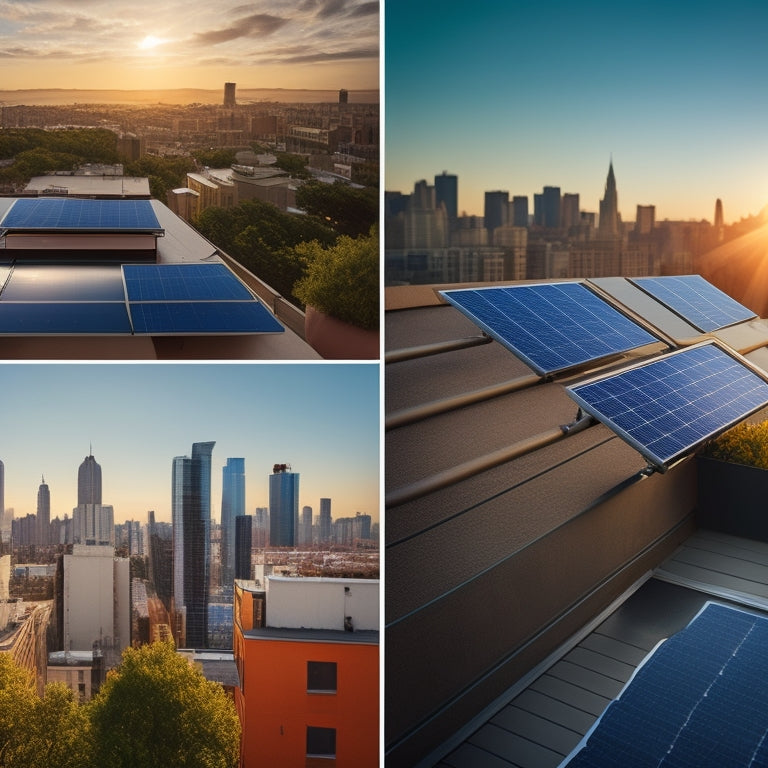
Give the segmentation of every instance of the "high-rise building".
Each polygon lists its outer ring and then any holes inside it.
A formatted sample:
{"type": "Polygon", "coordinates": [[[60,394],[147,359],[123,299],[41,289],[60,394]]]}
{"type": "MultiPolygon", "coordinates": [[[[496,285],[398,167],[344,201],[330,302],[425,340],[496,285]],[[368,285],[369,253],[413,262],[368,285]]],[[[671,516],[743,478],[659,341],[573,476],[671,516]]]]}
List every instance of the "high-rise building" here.
{"type": "Polygon", "coordinates": [[[561,188],[552,186],[545,186],[543,189],[542,199],[543,213],[543,227],[556,229],[561,227],[561,188]]]}
{"type": "Polygon", "coordinates": [[[290,465],[284,464],[274,464],[273,473],[269,478],[270,547],[292,547],[297,544],[299,487],[299,474],[291,471],[290,465]]]}
{"type": "Polygon", "coordinates": [[[443,171],[441,175],[436,175],[434,179],[435,197],[436,205],[444,204],[450,222],[455,222],[458,216],[458,177],[443,171]]]}
{"type": "Polygon", "coordinates": [[[174,554],[174,573],[173,578],[175,611],[181,618],[184,644],[190,647],[205,647],[207,638],[207,616],[210,556],[210,514],[211,456],[215,442],[193,443],[191,456],[174,457],[172,471],[172,515],[174,554]]]}
{"type": "Polygon", "coordinates": [[[77,505],[89,504],[93,505],[102,503],[102,474],[101,469],[91,452],[84,460],[80,466],[78,472],[78,494],[77,505]]]}
{"type": "Polygon", "coordinates": [[[339,104],[347,104],[348,102],[348,90],[344,89],[340,89],[339,92],[339,104]]]}
{"type": "Polygon", "coordinates": [[[321,498],[320,501],[319,528],[319,541],[322,543],[326,543],[330,541],[332,537],[331,498],[321,498]]]}
{"type": "Polygon", "coordinates": [[[561,209],[562,210],[561,225],[565,230],[569,230],[570,228],[579,226],[580,222],[580,198],[578,193],[563,193],[561,209]]]}
{"type": "Polygon", "coordinates": [[[507,223],[509,208],[509,193],[506,191],[485,191],[484,220],[486,229],[490,231],[503,226],[507,223]]]}
{"type": "Polygon", "coordinates": [[[253,517],[246,515],[235,517],[235,579],[251,580],[252,576],[251,558],[252,544],[252,527],[253,517]]]}
{"type": "Polygon", "coordinates": [[[223,107],[232,108],[236,106],[236,83],[230,82],[225,82],[223,107]]]}
{"type": "Polygon", "coordinates": [[[73,540],[75,544],[115,547],[114,509],[111,505],[93,504],[80,504],[73,510],[73,540]]]}
{"type": "Polygon", "coordinates": [[[37,543],[41,546],[45,546],[48,544],[50,524],[50,493],[49,486],[45,483],[44,476],[38,490],[37,501],[37,514],[36,518],[37,534],[37,543]]]}
{"type": "Polygon", "coordinates": [[[170,610],[172,593],[173,577],[173,548],[172,525],[164,522],[155,522],[155,511],[148,511],[148,520],[149,578],[158,596],[167,610],[170,610]]]}
{"type": "Polygon", "coordinates": [[[529,204],[527,196],[514,196],[511,203],[512,213],[512,224],[516,227],[528,227],[529,223],[529,204]]]}
{"type": "Polygon", "coordinates": [[[254,530],[253,543],[256,548],[265,548],[269,542],[269,510],[265,507],[260,507],[255,509],[254,516],[254,530]]]}
{"type": "Polygon", "coordinates": [[[235,563],[235,518],[245,515],[245,477],[244,458],[228,458],[227,463],[223,468],[223,473],[221,515],[221,585],[226,588],[231,588],[234,579],[235,563]]]}
{"type": "Polygon", "coordinates": [[[605,193],[603,198],[600,202],[598,230],[598,237],[602,239],[610,239],[616,237],[620,234],[619,229],[620,220],[618,211],[617,192],[615,177],[611,159],[605,187],[605,193]]]}

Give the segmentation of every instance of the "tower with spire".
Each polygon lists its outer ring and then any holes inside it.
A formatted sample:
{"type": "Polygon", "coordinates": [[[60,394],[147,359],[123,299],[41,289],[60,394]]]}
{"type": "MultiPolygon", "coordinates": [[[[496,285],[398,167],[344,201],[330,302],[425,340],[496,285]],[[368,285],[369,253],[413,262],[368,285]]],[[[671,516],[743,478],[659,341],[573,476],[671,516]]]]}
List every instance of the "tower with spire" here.
{"type": "Polygon", "coordinates": [[[620,233],[620,218],[618,210],[618,205],[616,183],[611,157],[608,174],[606,182],[604,196],[600,203],[599,214],[598,237],[601,239],[610,239],[618,237],[620,233]]]}

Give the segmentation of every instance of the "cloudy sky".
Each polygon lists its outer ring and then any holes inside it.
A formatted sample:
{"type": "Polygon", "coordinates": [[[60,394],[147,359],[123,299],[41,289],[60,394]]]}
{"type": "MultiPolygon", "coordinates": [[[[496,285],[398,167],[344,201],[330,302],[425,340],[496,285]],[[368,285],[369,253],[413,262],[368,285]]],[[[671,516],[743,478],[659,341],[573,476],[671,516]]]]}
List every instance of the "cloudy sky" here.
{"type": "Polygon", "coordinates": [[[220,89],[225,81],[237,82],[239,88],[370,89],[379,87],[379,3],[362,0],[264,0],[252,3],[229,0],[69,0],[0,0],[0,89],[57,88],[105,89],[192,88],[220,89]]]}
{"type": "Polygon", "coordinates": [[[554,0],[544,3],[492,0],[471,4],[457,0],[393,0],[385,4],[386,189],[410,192],[419,178],[430,182],[445,169],[459,176],[459,209],[483,216],[484,191],[503,190],[532,198],[546,186],[559,186],[564,193],[579,193],[582,210],[598,212],[612,156],[622,219],[634,222],[637,205],[656,205],[656,219],[713,219],[716,199],[722,197],[726,223],[757,213],[768,203],[768,5],[762,0],[733,0],[727,3],[705,0],[626,2],[554,0]]]}
{"type": "Polygon", "coordinates": [[[146,522],[148,510],[154,509],[159,520],[170,521],[172,460],[176,456],[191,455],[193,442],[215,441],[212,462],[212,515],[220,519],[222,468],[229,457],[245,457],[247,513],[268,505],[268,478],[275,463],[288,463],[300,476],[300,506],[309,505],[318,514],[320,497],[331,497],[333,518],[353,516],[359,510],[379,520],[379,366],[370,364],[215,364],[48,364],[6,363],[0,367],[0,390],[13,396],[14,406],[5,410],[0,438],[0,456],[5,472],[5,507],[13,507],[17,516],[36,512],[37,491],[43,475],[50,489],[52,517],[70,515],[77,502],[77,470],[90,449],[102,468],[103,502],[114,506],[116,523],[131,519],[146,522]]]}

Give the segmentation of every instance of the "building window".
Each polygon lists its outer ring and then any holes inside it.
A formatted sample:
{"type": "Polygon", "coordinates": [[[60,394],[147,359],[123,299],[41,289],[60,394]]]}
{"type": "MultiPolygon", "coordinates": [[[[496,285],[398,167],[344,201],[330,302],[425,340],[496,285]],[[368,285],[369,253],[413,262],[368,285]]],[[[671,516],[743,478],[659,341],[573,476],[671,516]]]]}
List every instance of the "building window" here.
{"type": "Polygon", "coordinates": [[[308,692],[336,693],[337,689],[337,664],[334,662],[327,662],[307,661],[307,688],[308,692]]]}
{"type": "Polygon", "coordinates": [[[330,728],[307,726],[306,745],[307,757],[335,758],[336,754],[336,729],[330,728]]]}

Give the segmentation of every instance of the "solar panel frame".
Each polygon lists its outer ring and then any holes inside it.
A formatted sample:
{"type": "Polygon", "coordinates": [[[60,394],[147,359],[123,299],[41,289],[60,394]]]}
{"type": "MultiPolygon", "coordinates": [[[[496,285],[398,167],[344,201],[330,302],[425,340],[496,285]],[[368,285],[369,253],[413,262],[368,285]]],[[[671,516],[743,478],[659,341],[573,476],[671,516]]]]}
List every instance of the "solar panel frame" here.
{"type": "Polygon", "coordinates": [[[162,230],[150,200],[58,198],[18,198],[0,220],[0,231],[13,232],[148,232],[163,234],[162,230]]]}
{"type": "Polygon", "coordinates": [[[628,278],[632,283],[703,333],[708,333],[756,318],[756,314],[698,275],[692,275],[628,278]]]}
{"type": "Polygon", "coordinates": [[[438,293],[471,320],[487,334],[511,351],[542,377],[661,341],[657,337],[602,298],[583,282],[579,281],[560,282],[445,290],[438,293]]]}
{"type": "Polygon", "coordinates": [[[768,379],[744,359],[713,340],[683,349],[566,387],[568,393],[582,409],[609,427],[640,453],[656,468],[662,472],[709,439],[724,431],[768,404],[768,379]]]}

